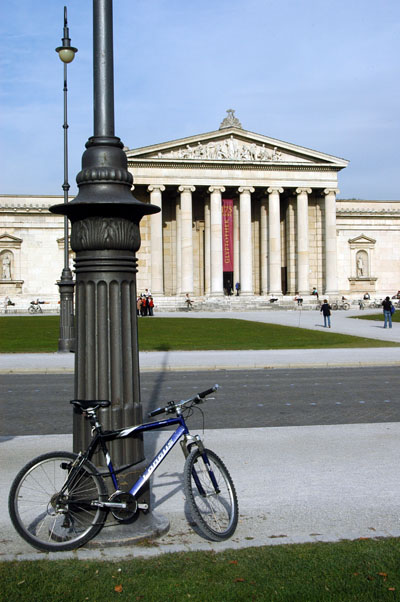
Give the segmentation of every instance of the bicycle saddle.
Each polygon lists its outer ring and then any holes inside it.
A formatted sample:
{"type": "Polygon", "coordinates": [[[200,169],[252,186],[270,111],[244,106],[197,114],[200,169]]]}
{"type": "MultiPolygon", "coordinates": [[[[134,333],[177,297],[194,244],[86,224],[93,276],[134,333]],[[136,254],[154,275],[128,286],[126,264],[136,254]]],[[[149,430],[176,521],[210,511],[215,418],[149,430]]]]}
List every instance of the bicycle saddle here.
{"type": "Polygon", "coordinates": [[[109,407],[111,405],[111,401],[107,400],[71,400],[70,402],[77,410],[84,411],[90,409],[96,409],[100,407],[103,408],[109,407]]]}

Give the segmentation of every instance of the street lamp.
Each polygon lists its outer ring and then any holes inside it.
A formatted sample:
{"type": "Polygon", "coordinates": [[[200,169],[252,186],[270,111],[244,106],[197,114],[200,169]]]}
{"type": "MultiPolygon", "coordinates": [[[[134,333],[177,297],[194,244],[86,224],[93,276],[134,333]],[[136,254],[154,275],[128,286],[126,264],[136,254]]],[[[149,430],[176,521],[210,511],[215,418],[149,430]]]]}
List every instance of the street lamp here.
{"type": "MultiPolygon", "coordinates": [[[[60,333],[58,343],[58,350],[62,352],[73,350],[74,338],[73,297],[74,289],[74,285],[73,276],[69,264],[68,218],[64,215],[64,266],[62,271],[61,278],[57,283],[59,287],[60,295],[60,333]]],[[[72,62],[78,49],[71,46],[71,41],[69,37],[69,30],[67,24],[67,8],[64,6],[64,25],[62,42],[62,46],[56,48],[60,59],[64,65],[64,121],[63,125],[64,133],[64,182],[62,186],[64,193],[64,204],[68,204],[68,193],[70,186],[68,180],[68,133],[67,110],[67,64],[72,62]]]]}
{"type": "MultiPolygon", "coordinates": [[[[100,413],[105,429],[115,429],[142,423],[136,302],[137,253],[141,243],[139,224],[143,217],[160,211],[160,207],[134,199],[132,192],[133,177],[129,171],[123,142],[115,135],[114,118],[114,96],[112,0],[93,0],[93,116],[94,134],[88,138],[82,158],[82,168],[76,177],[79,193],[69,202],[49,207],[52,213],[66,215],[71,222],[71,247],[76,254],[75,263],[76,285],[75,293],[76,325],[74,399],[87,400],[111,400],[111,406],[100,413]]],[[[117,465],[126,466],[140,463],[144,458],[143,440],[138,437],[111,442],[110,450],[117,465]]],[[[80,414],[73,413],[73,448],[76,452],[87,446],[91,438],[90,427],[80,414]]],[[[144,503],[146,498],[140,498],[138,503],[144,503]]]]}

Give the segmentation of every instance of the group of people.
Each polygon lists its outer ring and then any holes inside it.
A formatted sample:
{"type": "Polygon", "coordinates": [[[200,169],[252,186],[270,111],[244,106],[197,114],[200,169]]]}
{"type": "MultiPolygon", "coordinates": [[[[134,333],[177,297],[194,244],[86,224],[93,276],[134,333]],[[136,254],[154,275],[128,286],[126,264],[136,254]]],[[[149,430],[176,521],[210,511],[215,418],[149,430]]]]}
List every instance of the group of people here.
{"type": "Polygon", "coordinates": [[[145,293],[143,293],[138,297],[137,302],[137,315],[142,317],[147,316],[154,316],[154,301],[150,292],[148,289],[145,289],[145,293]]]}

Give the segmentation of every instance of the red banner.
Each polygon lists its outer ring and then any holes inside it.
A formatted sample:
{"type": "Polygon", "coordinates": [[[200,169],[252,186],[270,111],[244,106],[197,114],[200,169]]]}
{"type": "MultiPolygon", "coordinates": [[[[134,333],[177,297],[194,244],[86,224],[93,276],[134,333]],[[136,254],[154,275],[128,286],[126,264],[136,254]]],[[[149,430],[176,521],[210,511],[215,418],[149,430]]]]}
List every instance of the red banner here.
{"type": "Polygon", "coordinates": [[[222,199],[222,226],[223,248],[223,272],[233,272],[234,268],[233,253],[233,199],[222,199]]]}

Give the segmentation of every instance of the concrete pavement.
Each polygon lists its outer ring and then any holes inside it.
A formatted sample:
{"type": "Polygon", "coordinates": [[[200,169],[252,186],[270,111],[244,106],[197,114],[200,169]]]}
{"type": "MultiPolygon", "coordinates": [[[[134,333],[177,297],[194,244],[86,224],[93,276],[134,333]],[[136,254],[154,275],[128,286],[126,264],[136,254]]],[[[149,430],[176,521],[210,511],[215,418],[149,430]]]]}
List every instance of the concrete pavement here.
{"type": "MultiPolygon", "coordinates": [[[[232,539],[221,543],[208,542],[192,530],[185,515],[185,503],[182,488],[183,457],[179,447],[174,448],[155,474],[152,485],[153,508],[170,522],[170,531],[150,545],[91,548],[87,546],[76,551],[50,554],[49,558],[114,559],[149,556],[169,552],[195,550],[219,550],[252,546],[348,539],[400,536],[399,504],[400,488],[396,459],[400,453],[400,423],[383,423],[376,424],[209,430],[205,434],[206,445],[220,455],[229,469],[237,490],[240,513],[239,525],[232,539]]],[[[34,455],[56,449],[71,449],[72,437],[67,435],[43,437],[19,437],[0,440],[0,456],[2,468],[0,479],[0,529],[2,534],[0,544],[0,560],[35,560],[48,556],[32,548],[19,537],[11,525],[6,509],[9,486],[18,469],[34,455]]],[[[149,459],[165,438],[165,434],[150,433],[146,440],[146,455],[149,459]]]]}
{"type": "MultiPolygon", "coordinates": [[[[240,519],[237,531],[232,539],[222,543],[212,543],[203,539],[190,528],[185,513],[185,503],[182,490],[183,457],[178,446],[169,454],[154,476],[152,485],[153,509],[170,521],[170,531],[149,546],[91,547],[49,556],[53,558],[114,559],[152,555],[183,550],[218,550],[250,546],[315,541],[333,541],[363,537],[400,536],[398,501],[400,497],[400,483],[395,459],[400,455],[400,423],[237,429],[207,430],[204,438],[207,445],[222,457],[230,471],[237,489],[240,511],[240,519]]],[[[400,348],[376,348],[370,349],[251,352],[166,352],[141,354],[141,370],[248,368],[266,367],[400,364],[400,348]]],[[[69,434],[31,437],[0,437],[0,560],[37,559],[48,556],[33,549],[18,536],[11,525],[6,508],[8,493],[12,480],[20,468],[34,456],[56,449],[71,449],[73,439],[69,434]]],[[[0,357],[0,372],[48,372],[73,371],[73,354],[15,354],[0,357]]],[[[321,316],[316,312],[269,311],[240,314],[205,315],[196,313],[195,317],[237,317],[316,329],[321,328],[321,316]]],[[[349,312],[335,312],[331,331],[400,342],[400,324],[394,324],[392,330],[383,330],[376,322],[348,320],[349,312]]],[[[149,460],[165,439],[165,433],[150,433],[145,436],[146,456],[149,460]]]]}

